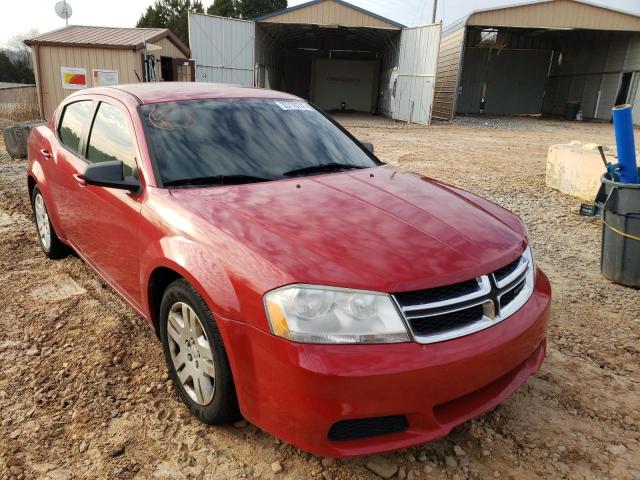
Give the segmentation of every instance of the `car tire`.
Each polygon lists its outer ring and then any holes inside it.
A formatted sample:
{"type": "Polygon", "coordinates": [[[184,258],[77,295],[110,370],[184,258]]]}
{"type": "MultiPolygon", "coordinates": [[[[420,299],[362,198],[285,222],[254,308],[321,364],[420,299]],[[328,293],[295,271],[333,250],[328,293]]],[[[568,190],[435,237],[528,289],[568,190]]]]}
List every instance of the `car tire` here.
{"type": "Polygon", "coordinates": [[[35,186],[32,192],[31,201],[38,240],[41,247],[46,256],[51,259],[59,259],[68,255],[69,251],[68,247],[59,239],[50,220],[44,198],[38,186],[35,186]]]}
{"type": "Polygon", "coordinates": [[[231,370],[222,338],[211,311],[193,286],[183,279],[178,279],[170,284],[164,292],[160,309],[159,326],[164,355],[170,377],[179,396],[195,417],[208,424],[222,424],[231,422],[239,418],[238,403],[231,370]]]}

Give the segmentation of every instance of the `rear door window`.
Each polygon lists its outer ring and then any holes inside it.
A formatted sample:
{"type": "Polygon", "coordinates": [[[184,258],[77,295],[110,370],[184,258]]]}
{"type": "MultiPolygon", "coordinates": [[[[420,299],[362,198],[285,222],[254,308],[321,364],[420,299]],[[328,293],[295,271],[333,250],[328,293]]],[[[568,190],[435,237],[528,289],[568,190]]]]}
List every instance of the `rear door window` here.
{"type": "Polygon", "coordinates": [[[134,142],[125,115],[117,108],[103,101],[99,106],[89,137],[86,157],[89,162],[94,163],[117,160],[124,162],[124,176],[131,176],[136,169],[134,142]]]}
{"type": "Polygon", "coordinates": [[[65,107],[59,126],[59,134],[60,140],[64,145],[75,153],[80,154],[79,148],[83,130],[89,119],[92,107],[92,100],[73,102],[65,107]]]}

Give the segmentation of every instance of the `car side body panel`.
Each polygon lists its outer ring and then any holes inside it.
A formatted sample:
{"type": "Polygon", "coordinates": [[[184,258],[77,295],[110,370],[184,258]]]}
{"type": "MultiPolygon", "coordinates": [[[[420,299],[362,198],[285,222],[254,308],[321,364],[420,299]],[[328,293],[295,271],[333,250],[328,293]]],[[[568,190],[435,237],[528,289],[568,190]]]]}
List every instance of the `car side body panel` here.
{"type": "Polygon", "coordinates": [[[58,236],[61,240],[66,242],[66,234],[61,224],[57,205],[53,197],[50,186],[52,182],[50,181],[55,160],[53,156],[45,157],[42,151],[47,152],[52,155],[53,149],[56,144],[56,140],[51,128],[50,124],[33,127],[28,139],[28,157],[30,161],[28,169],[28,174],[34,181],[39,186],[47,207],[50,220],[58,236]]]}

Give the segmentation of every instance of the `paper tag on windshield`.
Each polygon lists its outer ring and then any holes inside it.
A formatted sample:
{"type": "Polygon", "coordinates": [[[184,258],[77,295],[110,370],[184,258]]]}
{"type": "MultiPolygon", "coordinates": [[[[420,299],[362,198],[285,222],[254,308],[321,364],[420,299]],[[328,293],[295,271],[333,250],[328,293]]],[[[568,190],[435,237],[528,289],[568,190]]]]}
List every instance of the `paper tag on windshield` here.
{"type": "Polygon", "coordinates": [[[286,110],[309,111],[313,111],[312,107],[305,102],[299,101],[274,101],[281,109],[286,110]]]}

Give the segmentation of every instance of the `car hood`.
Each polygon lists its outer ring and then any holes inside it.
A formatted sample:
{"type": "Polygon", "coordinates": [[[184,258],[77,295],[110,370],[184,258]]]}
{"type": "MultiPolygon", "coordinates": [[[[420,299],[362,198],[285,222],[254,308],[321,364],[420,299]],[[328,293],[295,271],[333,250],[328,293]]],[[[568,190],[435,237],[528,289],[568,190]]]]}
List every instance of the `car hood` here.
{"type": "Polygon", "coordinates": [[[235,265],[236,274],[243,269],[265,290],[289,283],[319,284],[390,292],[407,291],[454,283],[476,277],[504,266],[521,254],[527,243],[520,223],[514,215],[477,197],[391,166],[244,185],[205,188],[171,189],[171,195],[202,222],[202,229],[225,234],[243,253],[225,252],[226,256],[245,264],[235,265]]]}

